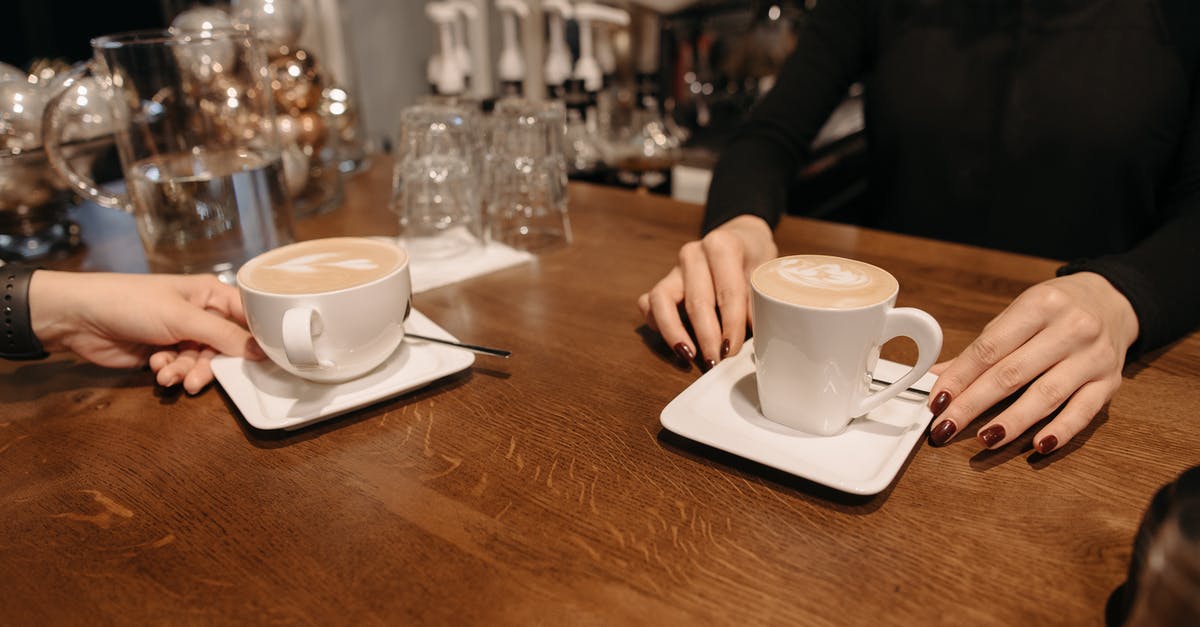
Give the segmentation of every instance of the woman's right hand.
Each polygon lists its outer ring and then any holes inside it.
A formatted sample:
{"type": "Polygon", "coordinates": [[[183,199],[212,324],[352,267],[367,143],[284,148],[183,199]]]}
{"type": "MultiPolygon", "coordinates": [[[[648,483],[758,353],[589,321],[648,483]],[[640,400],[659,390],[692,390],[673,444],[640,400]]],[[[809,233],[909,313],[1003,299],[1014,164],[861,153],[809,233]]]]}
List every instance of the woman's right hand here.
{"type": "Polygon", "coordinates": [[[769,224],[758,216],[743,215],[732,219],[711,231],[700,240],[687,243],[680,250],[678,264],[648,292],[639,297],[638,304],[649,326],[658,332],[682,360],[689,362],[699,357],[702,370],[710,368],[723,358],[737,353],[745,340],[747,325],[750,321],[749,274],[760,264],[777,256],[777,249],[769,224]],[[684,307],[695,335],[695,344],[689,335],[680,314],[680,303],[684,307]]]}

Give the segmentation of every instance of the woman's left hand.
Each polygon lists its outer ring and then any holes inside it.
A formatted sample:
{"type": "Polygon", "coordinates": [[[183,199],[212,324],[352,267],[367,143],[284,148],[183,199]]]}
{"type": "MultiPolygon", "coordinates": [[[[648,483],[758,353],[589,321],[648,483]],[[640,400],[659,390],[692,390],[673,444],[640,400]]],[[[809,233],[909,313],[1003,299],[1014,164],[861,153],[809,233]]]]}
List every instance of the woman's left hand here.
{"type": "Polygon", "coordinates": [[[979,430],[976,437],[986,449],[1003,446],[1061,407],[1061,411],[1034,436],[1033,443],[1043,455],[1063,446],[1093,419],[1119,387],[1127,350],[1139,335],[1137,316],[1127,299],[1099,274],[1084,272],[1047,280],[1026,290],[984,328],[982,334],[957,357],[934,368],[939,377],[932,390],[930,408],[935,416],[929,439],[936,444],[945,444],[980,414],[1028,384],[1019,398],[979,430]]]}

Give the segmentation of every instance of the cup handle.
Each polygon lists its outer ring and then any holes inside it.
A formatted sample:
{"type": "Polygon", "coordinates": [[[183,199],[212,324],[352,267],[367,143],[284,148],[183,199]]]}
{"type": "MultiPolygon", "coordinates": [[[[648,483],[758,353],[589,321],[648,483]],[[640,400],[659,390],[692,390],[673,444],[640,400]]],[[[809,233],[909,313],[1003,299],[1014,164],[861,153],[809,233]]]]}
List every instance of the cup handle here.
{"type": "Polygon", "coordinates": [[[42,127],[43,142],[47,158],[53,169],[63,176],[78,193],[105,207],[119,209],[132,213],[134,208],[128,196],[110,193],[103,189],[87,176],[73,169],[69,162],[63,155],[61,148],[61,136],[63,128],[62,113],[62,102],[79,80],[88,72],[93,70],[93,63],[81,63],[72,68],[63,82],[61,90],[50,99],[43,114],[42,127]]]}
{"type": "Polygon", "coordinates": [[[868,396],[859,402],[855,416],[861,416],[876,408],[908,388],[928,372],[940,354],[943,336],[940,326],[932,316],[921,310],[913,308],[896,308],[888,312],[884,327],[884,333],[881,344],[897,337],[908,337],[914,340],[918,349],[918,359],[913,368],[902,377],[883,389],[868,396]]]}
{"type": "Polygon", "coordinates": [[[314,309],[303,307],[288,309],[282,319],[282,336],[286,357],[293,366],[303,369],[325,369],[334,367],[334,362],[317,358],[313,340],[324,332],[320,314],[314,309]]]}

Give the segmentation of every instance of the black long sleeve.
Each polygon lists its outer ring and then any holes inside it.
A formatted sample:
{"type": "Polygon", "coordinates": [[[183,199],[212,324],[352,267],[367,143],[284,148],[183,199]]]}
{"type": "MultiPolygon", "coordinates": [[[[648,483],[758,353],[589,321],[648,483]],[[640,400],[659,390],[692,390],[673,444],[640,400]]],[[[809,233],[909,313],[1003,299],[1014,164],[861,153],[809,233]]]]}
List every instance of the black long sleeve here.
{"type": "Polygon", "coordinates": [[[773,225],[790,208],[785,193],[813,136],[853,81],[863,81],[869,155],[869,209],[865,226],[1074,261],[1059,273],[1089,270],[1103,275],[1128,297],[1138,315],[1141,333],[1133,352],[1157,348],[1200,324],[1200,281],[1191,276],[1200,265],[1200,96],[1197,85],[1200,62],[1200,3],[1188,0],[1075,0],[957,2],[945,0],[823,0],[798,34],[798,48],[781,72],[774,90],[753,110],[736,138],[722,152],[709,193],[704,232],[739,214],[758,214],[773,225]]]}

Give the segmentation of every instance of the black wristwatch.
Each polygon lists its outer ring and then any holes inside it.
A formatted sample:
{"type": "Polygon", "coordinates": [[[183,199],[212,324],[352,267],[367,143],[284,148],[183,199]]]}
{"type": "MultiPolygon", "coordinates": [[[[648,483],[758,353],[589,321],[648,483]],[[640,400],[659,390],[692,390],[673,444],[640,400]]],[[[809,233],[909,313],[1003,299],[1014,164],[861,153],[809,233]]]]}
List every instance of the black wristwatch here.
{"type": "Polygon", "coordinates": [[[39,268],[15,264],[0,265],[0,337],[0,358],[11,360],[25,360],[42,359],[48,355],[33,331],[28,298],[31,275],[39,268]]]}

